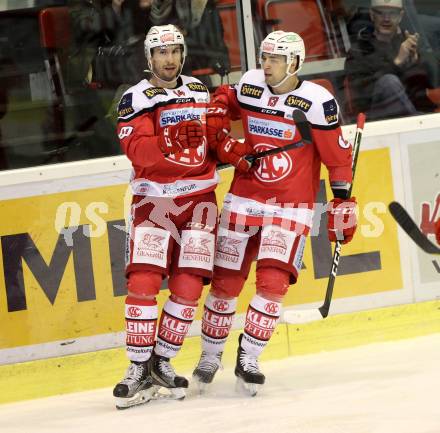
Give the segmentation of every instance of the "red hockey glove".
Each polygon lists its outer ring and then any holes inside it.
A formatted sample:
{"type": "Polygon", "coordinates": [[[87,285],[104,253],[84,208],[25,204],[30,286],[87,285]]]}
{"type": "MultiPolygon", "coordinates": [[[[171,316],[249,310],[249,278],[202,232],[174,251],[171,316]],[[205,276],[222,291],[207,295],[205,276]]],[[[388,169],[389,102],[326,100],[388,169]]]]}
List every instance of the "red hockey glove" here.
{"type": "Polygon", "coordinates": [[[217,104],[213,104],[208,107],[206,115],[206,125],[208,145],[212,150],[216,149],[218,144],[222,142],[229,133],[231,128],[227,110],[223,105],[217,104]]]}
{"type": "Polygon", "coordinates": [[[357,224],[357,219],[355,211],[357,203],[355,197],[352,198],[345,200],[339,198],[335,198],[329,202],[327,206],[328,224],[328,237],[331,242],[341,241],[342,245],[351,241],[356,230],[357,224]],[[338,233],[339,239],[337,236],[338,233]]]}
{"type": "Polygon", "coordinates": [[[159,138],[159,147],[164,154],[176,153],[188,148],[196,148],[203,143],[203,131],[201,122],[198,120],[193,120],[189,121],[183,121],[176,124],[165,127],[162,131],[162,133],[159,138]]]}
{"type": "Polygon", "coordinates": [[[439,218],[436,223],[435,226],[435,232],[437,243],[440,244],[440,218],[439,218]]]}
{"type": "Polygon", "coordinates": [[[236,167],[238,171],[243,172],[248,172],[252,164],[243,157],[254,153],[252,147],[245,141],[241,142],[233,138],[228,136],[222,142],[218,144],[217,149],[217,154],[220,161],[224,163],[229,163],[236,167]]]}

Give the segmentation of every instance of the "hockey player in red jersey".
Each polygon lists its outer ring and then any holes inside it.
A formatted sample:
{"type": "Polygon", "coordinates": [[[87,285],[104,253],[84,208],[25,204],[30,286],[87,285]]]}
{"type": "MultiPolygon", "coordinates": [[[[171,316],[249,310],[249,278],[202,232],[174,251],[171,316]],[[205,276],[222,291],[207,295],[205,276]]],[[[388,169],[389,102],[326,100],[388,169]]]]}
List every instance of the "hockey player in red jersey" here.
{"type": "Polygon", "coordinates": [[[146,37],[145,52],[150,73],[148,77],[126,91],[119,102],[118,132],[122,148],[133,165],[131,184],[133,196],[126,248],[126,271],[128,294],[125,302],[126,348],[130,364],[126,375],[113,391],[118,409],[146,402],[153,398],[159,387],[169,388],[173,397],[183,399],[188,383],[186,378],[176,375],[170,361],[179,351],[193,319],[203,285],[209,283],[212,274],[217,218],[217,210],[214,190],[218,182],[215,158],[210,154],[207,138],[206,123],[209,94],[207,88],[197,79],[181,75],[186,49],[182,33],[173,25],[151,27],[146,37]],[[165,304],[158,324],[157,295],[166,276],[171,295],[165,304]]]}
{"type": "Polygon", "coordinates": [[[202,355],[193,375],[202,390],[210,383],[221,364],[222,352],[232,324],[238,297],[247,278],[252,260],[257,259],[256,294],[251,301],[246,314],[244,332],[240,335],[235,374],[245,389],[254,395],[266,379],[258,367],[258,358],[273,334],[280,315],[282,301],[290,285],[296,282],[302,263],[305,240],[310,229],[320,180],[321,161],[327,168],[334,197],[327,206],[329,239],[334,242],[339,232],[341,242],[346,243],[352,239],[356,228],[355,199],[348,196],[352,178],[352,146],[344,140],[338,120],[338,106],[334,97],[323,87],[308,81],[301,81],[297,76],[305,57],[303,38],[292,32],[277,31],[268,35],[263,41],[260,48],[261,69],[247,71],[235,87],[221,86],[214,95],[212,107],[225,107],[231,120],[242,119],[245,137],[244,144],[228,136],[216,146],[218,155],[223,162],[233,161],[237,166],[229,193],[225,196],[218,234],[215,258],[214,274],[210,291],[205,302],[202,324],[202,355]],[[313,143],[301,145],[292,150],[261,158],[255,167],[251,167],[242,157],[250,151],[259,152],[297,142],[300,137],[292,118],[293,110],[303,110],[311,129],[313,143]]]}

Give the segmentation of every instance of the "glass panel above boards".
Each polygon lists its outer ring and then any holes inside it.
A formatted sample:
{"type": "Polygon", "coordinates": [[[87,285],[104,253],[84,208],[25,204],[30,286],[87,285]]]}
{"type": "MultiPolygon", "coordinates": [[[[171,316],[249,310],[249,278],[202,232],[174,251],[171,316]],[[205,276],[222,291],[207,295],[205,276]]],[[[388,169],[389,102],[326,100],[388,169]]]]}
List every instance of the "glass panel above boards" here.
{"type": "Polygon", "coordinates": [[[357,112],[365,111],[369,121],[431,113],[440,111],[440,9],[436,1],[388,0],[252,0],[255,46],[269,33],[275,30],[295,31],[304,39],[306,50],[306,60],[299,74],[303,79],[319,79],[338,99],[345,123],[352,123],[357,112]]]}

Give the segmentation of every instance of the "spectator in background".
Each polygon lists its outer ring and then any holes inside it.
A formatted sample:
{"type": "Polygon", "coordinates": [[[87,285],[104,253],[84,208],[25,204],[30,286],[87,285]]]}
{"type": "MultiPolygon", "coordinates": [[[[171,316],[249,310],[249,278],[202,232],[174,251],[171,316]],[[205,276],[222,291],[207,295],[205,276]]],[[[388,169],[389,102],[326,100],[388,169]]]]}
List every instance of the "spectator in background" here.
{"type": "Polygon", "coordinates": [[[128,39],[131,33],[131,17],[129,16],[128,9],[124,7],[126,3],[126,0],[106,0],[102,9],[102,17],[103,29],[106,34],[106,37],[113,42],[122,42],[128,39]]]}
{"type": "Polygon", "coordinates": [[[425,2],[425,11],[421,13],[419,12],[423,10],[420,0],[418,3],[418,7],[416,7],[416,0],[403,0],[403,4],[406,12],[405,17],[409,28],[417,29],[421,36],[422,45],[421,46],[428,51],[433,51],[439,53],[440,49],[440,16],[434,14],[439,12],[435,7],[429,6],[429,2],[425,2]],[[432,16],[428,14],[432,12],[432,16]]]}
{"type": "MultiPolygon", "coordinates": [[[[62,63],[63,75],[65,79],[66,91],[69,96],[71,103],[64,105],[62,114],[66,125],[74,124],[74,130],[81,133],[75,140],[71,140],[63,157],[64,160],[73,160],[81,158],[88,158],[105,156],[120,153],[117,136],[111,123],[105,118],[106,110],[96,90],[90,87],[92,65],[98,48],[103,42],[102,12],[101,5],[97,0],[68,0],[71,37],[71,43],[67,50],[66,61],[62,63]]],[[[56,121],[49,115],[43,127],[45,135],[50,137],[50,133],[56,129],[52,123],[56,121]]]]}
{"type": "Polygon", "coordinates": [[[103,44],[98,48],[93,67],[93,81],[98,83],[102,87],[115,89],[124,84],[132,85],[144,78],[144,71],[146,67],[143,44],[147,32],[151,26],[149,19],[150,8],[152,0],[106,0],[102,13],[103,44]]]}
{"type": "MultiPolygon", "coordinates": [[[[153,0],[128,0],[133,4],[132,9],[133,16],[134,34],[137,35],[141,35],[142,33],[144,39],[149,30],[152,25],[150,18],[151,8],[153,0]]],[[[142,58],[145,58],[144,54],[142,58]]]]}
{"type": "Polygon", "coordinates": [[[75,88],[83,85],[88,79],[90,68],[96,53],[98,47],[102,42],[103,34],[100,13],[101,9],[97,1],[89,0],[68,0],[72,36],[72,40],[68,54],[68,66],[64,72],[65,81],[68,88],[75,88]]]}
{"type": "Polygon", "coordinates": [[[160,25],[169,22],[178,26],[184,34],[189,54],[189,58],[184,67],[184,72],[189,73],[194,70],[210,68],[222,76],[226,75],[230,69],[228,50],[224,42],[222,23],[217,9],[215,0],[153,0],[152,5],[150,18],[154,25],[160,25]]]}
{"type": "MultiPolygon", "coordinates": [[[[414,0],[403,0],[403,3],[405,11],[404,21],[406,26],[409,31],[420,33],[419,45],[424,57],[428,60],[430,69],[429,73],[433,87],[438,87],[440,83],[439,69],[440,65],[440,16],[428,15],[428,10],[421,14],[416,8],[414,0]]],[[[434,7],[431,12],[435,14],[439,12],[434,7]]]]}
{"type": "MultiPolygon", "coordinates": [[[[5,116],[7,109],[7,102],[8,98],[7,89],[8,88],[3,85],[3,79],[1,79],[0,82],[1,82],[0,89],[0,120],[5,116]]],[[[0,170],[3,169],[7,168],[7,160],[5,150],[3,146],[2,139],[2,133],[0,128],[0,170]]]]}
{"type": "Polygon", "coordinates": [[[115,125],[117,120],[116,109],[123,93],[134,84],[145,78],[145,71],[147,67],[144,49],[144,42],[146,35],[151,27],[150,12],[152,0],[106,0],[107,4],[103,7],[103,25],[106,42],[103,46],[98,48],[98,52],[94,62],[94,70],[93,81],[98,83],[100,87],[110,89],[114,92],[112,100],[108,108],[106,117],[115,125]]]}
{"type": "Polygon", "coordinates": [[[367,112],[370,119],[377,119],[419,114],[421,112],[432,112],[436,106],[427,98],[426,89],[432,87],[427,72],[427,65],[421,60],[419,50],[419,34],[400,29],[401,22],[404,15],[402,0],[372,0],[370,11],[373,28],[366,27],[360,31],[347,56],[345,70],[350,86],[352,101],[357,110],[367,112]]]}
{"type": "MultiPolygon", "coordinates": [[[[13,48],[7,38],[0,37],[0,116],[0,120],[5,116],[8,110],[9,94],[11,87],[15,86],[19,84],[18,73],[17,68],[12,55],[13,48]]],[[[7,151],[2,140],[2,132],[0,127],[0,170],[9,168],[9,164],[7,156],[7,151]]]]}

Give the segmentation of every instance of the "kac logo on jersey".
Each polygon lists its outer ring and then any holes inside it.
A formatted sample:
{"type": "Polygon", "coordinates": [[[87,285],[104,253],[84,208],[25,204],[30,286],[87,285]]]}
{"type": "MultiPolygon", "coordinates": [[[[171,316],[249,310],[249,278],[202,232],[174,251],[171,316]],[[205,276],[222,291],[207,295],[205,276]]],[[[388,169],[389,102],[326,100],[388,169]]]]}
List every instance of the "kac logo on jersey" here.
{"type": "Polygon", "coordinates": [[[260,99],[264,91],[264,88],[249,84],[243,84],[241,88],[240,93],[241,95],[257,99],[260,99]]]}
{"type": "Polygon", "coordinates": [[[324,116],[326,121],[328,124],[333,123],[338,121],[338,113],[337,104],[334,98],[331,100],[323,103],[324,116]]]}
{"type": "MultiPolygon", "coordinates": [[[[167,161],[180,165],[187,166],[198,166],[202,165],[205,160],[206,154],[206,139],[205,137],[202,144],[196,148],[184,149],[183,151],[173,154],[169,154],[166,158],[167,161]]],[[[187,193],[192,191],[188,185],[184,191],[177,191],[180,193],[187,193]]]]}
{"type": "Polygon", "coordinates": [[[206,110],[202,108],[183,107],[177,109],[165,110],[160,113],[160,126],[163,127],[170,125],[176,124],[183,121],[200,120],[202,116],[206,110]]]}
{"type": "MultiPolygon", "coordinates": [[[[282,152],[280,153],[260,158],[258,168],[254,173],[257,178],[262,182],[276,182],[283,179],[292,172],[293,164],[290,155],[286,152],[282,152]]],[[[254,148],[257,153],[277,147],[273,145],[265,143],[259,143],[254,148]]]]}
{"type": "Polygon", "coordinates": [[[283,140],[292,140],[295,134],[295,126],[293,125],[275,121],[271,120],[252,117],[248,117],[248,129],[249,133],[256,135],[274,138],[277,138],[283,140]]]}

